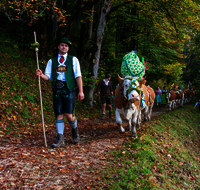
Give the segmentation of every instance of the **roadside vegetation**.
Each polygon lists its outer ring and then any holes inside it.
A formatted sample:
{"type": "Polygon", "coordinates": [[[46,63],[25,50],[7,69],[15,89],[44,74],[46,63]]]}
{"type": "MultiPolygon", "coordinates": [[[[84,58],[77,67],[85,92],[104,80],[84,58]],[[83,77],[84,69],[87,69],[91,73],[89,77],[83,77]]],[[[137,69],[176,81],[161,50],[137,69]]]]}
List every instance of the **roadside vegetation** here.
{"type": "Polygon", "coordinates": [[[155,118],[151,121],[142,125],[142,131],[137,139],[133,140],[129,138],[125,140],[124,144],[113,151],[109,159],[109,163],[106,168],[101,170],[101,181],[96,185],[100,189],[105,189],[106,186],[109,189],[168,189],[172,190],[183,189],[192,189],[199,190],[200,184],[200,137],[200,122],[198,109],[194,110],[192,105],[184,105],[184,107],[155,118]]]}

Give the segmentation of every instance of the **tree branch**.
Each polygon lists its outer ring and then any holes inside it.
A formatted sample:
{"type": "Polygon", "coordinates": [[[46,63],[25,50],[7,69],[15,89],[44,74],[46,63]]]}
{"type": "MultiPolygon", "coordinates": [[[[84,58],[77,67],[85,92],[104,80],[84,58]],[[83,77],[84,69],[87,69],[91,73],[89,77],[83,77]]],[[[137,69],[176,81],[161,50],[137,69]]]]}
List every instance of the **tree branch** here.
{"type": "MultiPolygon", "coordinates": [[[[177,28],[176,23],[175,23],[173,18],[166,7],[165,7],[163,2],[162,1],[160,2],[158,0],[158,4],[159,2],[166,12],[166,16],[170,19],[173,26],[174,26],[174,30],[175,29],[177,34],[178,34],[178,32],[177,28]]],[[[179,36],[177,36],[177,37],[178,37],[179,36]]]]}

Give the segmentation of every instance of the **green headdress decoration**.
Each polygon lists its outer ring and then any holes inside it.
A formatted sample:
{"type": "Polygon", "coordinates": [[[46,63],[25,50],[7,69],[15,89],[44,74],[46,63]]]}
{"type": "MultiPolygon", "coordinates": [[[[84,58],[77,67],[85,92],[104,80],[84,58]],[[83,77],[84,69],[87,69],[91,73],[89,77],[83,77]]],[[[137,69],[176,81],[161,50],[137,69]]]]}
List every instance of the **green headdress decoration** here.
{"type": "Polygon", "coordinates": [[[121,75],[123,78],[127,76],[138,77],[139,80],[141,80],[145,74],[145,67],[142,62],[141,63],[136,53],[136,51],[131,51],[133,52],[130,52],[123,57],[121,69],[121,75]]]}

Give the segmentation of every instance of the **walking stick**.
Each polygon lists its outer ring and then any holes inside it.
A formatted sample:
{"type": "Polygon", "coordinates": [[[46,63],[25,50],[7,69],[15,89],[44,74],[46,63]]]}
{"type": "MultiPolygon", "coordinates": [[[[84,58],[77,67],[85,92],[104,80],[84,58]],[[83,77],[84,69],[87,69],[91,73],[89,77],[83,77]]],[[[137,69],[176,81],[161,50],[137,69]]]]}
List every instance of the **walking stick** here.
{"type": "MultiPolygon", "coordinates": [[[[43,112],[42,99],[41,85],[40,82],[40,76],[38,76],[39,85],[40,99],[41,110],[42,120],[43,131],[45,143],[45,147],[47,147],[46,137],[45,133],[44,120],[43,112]]],[[[40,44],[36,41],[36,32],[34,32],[35,45],[36,57],[37,64],[37,68],[39,71],[39,67],[38,54],[38,50],[39,50],[37,46],[40,44]]]]}

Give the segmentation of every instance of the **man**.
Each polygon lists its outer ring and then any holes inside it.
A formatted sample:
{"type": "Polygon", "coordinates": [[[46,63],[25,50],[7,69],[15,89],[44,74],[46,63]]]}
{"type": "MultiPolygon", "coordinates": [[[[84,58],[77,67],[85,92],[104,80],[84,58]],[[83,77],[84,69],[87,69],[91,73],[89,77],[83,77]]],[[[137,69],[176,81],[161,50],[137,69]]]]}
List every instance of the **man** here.
{"type": "Polygon", "coordinates": [[[99,95],[100,93],[102,105],[102,118],[100,119],[105,119],[105,115],[106,103],[109,108],[109,118],[111,118],[112,111],[111,100],[111,95],[113,95],[113,91],[111,81],[110,83],[111,76],[110,74],[106,74],[105,77],[105,79],[101,80],[98,85],[97,90],[97,94],[99,95]]]}
{"type": "Polygon", "coordinates": [[[72,129],[72,136],[74,144],[78,143],[79,139],[79,135],[77,125],[77,120],[75,116],[73,116],[75,104],[75,85],[77,84],[79,91],[78,96],[78,100],[83,100],[84,98],[81,71],[79,62],[77,58],[72,56],[67,53],[72,44],[69,41],[66,37],[60,39],[58,46],[58,55],[48,61],[44,75],[41,70],[36,70],[36,76],[40,76],[43,80],[52,80],[53,100],[54,109],[54,113],[56,118],[56,122],[57,136],[55,141],[52,145],[52,148],[58,148],[64,146],[64,136],[63,138],[64,130],[64,113],[72,129]]]}
{"type": "Polygon", "coordinates": [[[194,110],[198,104],[199,106],[199,114],[200,112],[200,98],[197,103],[196,101],[195,107],[194,105],[194,110]]]}
{"type": "Polygon", "coordinates": [[[188,87],[191,91],[192,89],[192,84],[189,80],[188,87]]]}

